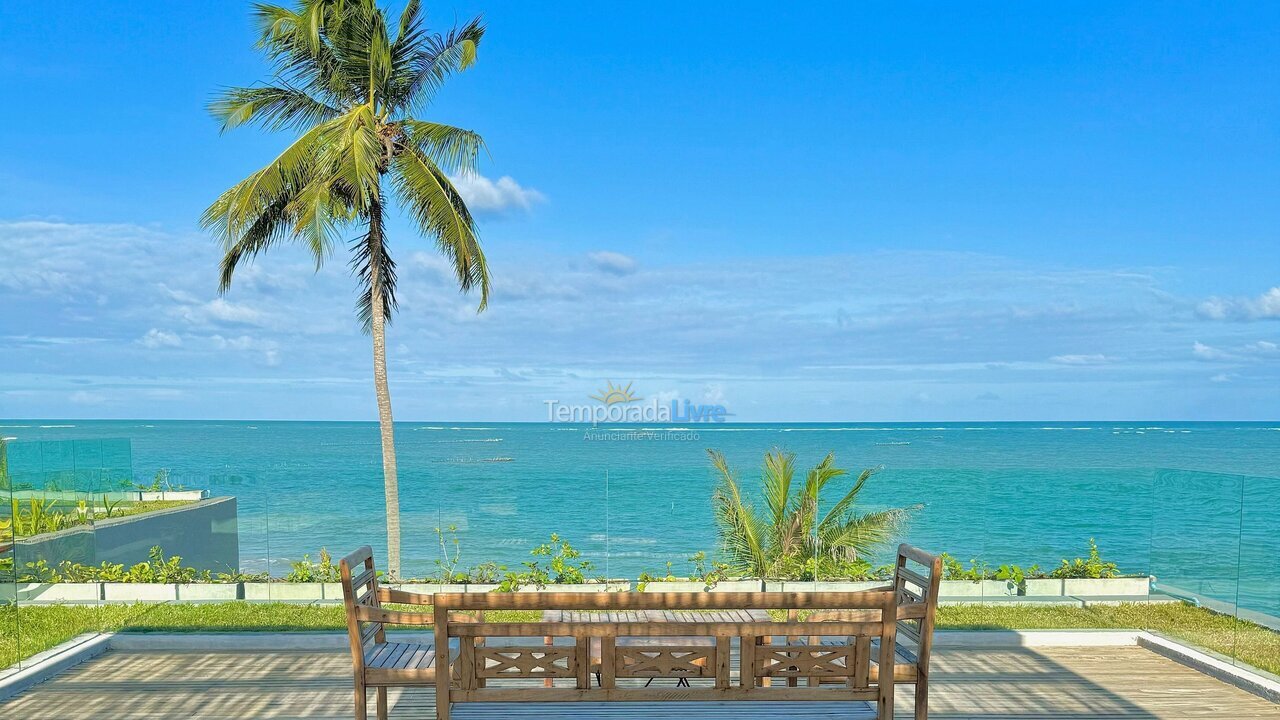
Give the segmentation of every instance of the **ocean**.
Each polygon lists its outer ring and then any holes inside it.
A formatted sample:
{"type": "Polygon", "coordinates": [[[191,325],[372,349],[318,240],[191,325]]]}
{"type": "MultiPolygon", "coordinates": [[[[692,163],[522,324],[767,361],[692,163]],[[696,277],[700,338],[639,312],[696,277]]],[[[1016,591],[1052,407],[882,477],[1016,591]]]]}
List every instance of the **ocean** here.
{"type": "MultiPolygon", "coordinates": [[[[693,552],[715,553],[716,541],[709,498],[716,482],[705,453],[709,447],[723,451],[748,489],[757,490],[761,457],[774,446],[796,453],[801,471],[833,451],[841,468],[881,468],[863,492],[860,510],[921,504],[902,539],[964,560],[1054,567],[1063,559],[1086,554],[1090,538],[1125,572],[1141,573],[1276,616],[1280,611],[1280,480],[1280,423],[1163,423],[1123,422],[1025,423],[719,424],[602,427],[541,423],[427,423],[397,422],[404,574],[430,575],[447,552],[462,568],[489,561],[517,567],[554,531],[574,545],[602,576],[633,579],[642,572],[685,574],[693,552]],[[457,545],[440,543],[436,528],[456,528],[457,545]]],[[[285,573],[290,563],[326,547],[335,557],[367,542],[380,551],[386,540],[377,423],[351,422],[0,420],[0,435],[15,443],[47,441],[43,462],[52,467],[128,466],[139,482],[165,468],[172,484],[238,498],[241,568],[285,573]],[[128,459],[94,457],[94,440],[106,440],[128,459]]]]}

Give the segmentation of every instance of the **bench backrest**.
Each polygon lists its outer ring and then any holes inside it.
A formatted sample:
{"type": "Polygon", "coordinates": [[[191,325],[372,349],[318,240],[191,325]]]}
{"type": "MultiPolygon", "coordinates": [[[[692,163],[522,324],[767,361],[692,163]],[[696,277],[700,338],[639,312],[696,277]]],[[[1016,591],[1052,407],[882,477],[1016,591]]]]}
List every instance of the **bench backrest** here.
{"type": "Polygon", "coordinates": [[[898,593],[887,589],[864,592],[770,593],[507,593],[435,594],[436,647],[446,647],[455,639],[459,647],[452,680],[444,673],[437,674],[437,714],[447,718],[449,702],[618,701],[773,699],[802,700],[869,700],[876,704],[879,718],[892,718],[893,682],[871,682],[869,645],[872,637],[890,651],[879,656],[879,677],[892,678],[898,593]],[[747,609],[786,610],[856,609],[865,611],[861,620],[819,623],[761,622],[745,618],[728,623],[722,613],[709,621],[680,611],[747,609]],[[466,623],[453,621],[450,610],[577,610],[611,612],[607,621],[575,622],[466,623]],[[663,688],[618,687],[619,678],[696,677],[713,680],[713,687],[663,688]],[[772,637],[813,635],[816,625],[822,634],[849,637],[846,646],[774,645],[772,637]],[[488,687],[485,682],[493,679],[544,680],[550,678],[572,679],[575,687],[488,687]],[[772,685],[770,679],[818,676],[843,680],[839,687],[772,685]],[[626,612],[641,610],[678,611],[659,622],[626,612]],[[731,681],[733,644],[738,645],[738,683],[731,681]],[[572,638],[572,644],[548,644],[543,638],[572,638]],[[599,687],[592,686],[591,674],[599,671],[599,687]]]}
{"type": "Polygon", "coordinates": [[[374,644],[386,643],[384,623],[363,617],[357,608],[380,608],[379,585],[371,548],[363,546],[340,560],[339,566],[350,645],[356,672],[360,673],[365,668],[365,658],[374,644]]]}
{"type": "Polygon", "coordinates": [[[916,664],[922,674],[927,672],[938,603],[938,596],[942,572],[941,557],[904,543],[899,545],[896,563],[893,588],[897,596],[899,624],[898,629],[898,641],[910,648],[916,656],[916,664]]]}

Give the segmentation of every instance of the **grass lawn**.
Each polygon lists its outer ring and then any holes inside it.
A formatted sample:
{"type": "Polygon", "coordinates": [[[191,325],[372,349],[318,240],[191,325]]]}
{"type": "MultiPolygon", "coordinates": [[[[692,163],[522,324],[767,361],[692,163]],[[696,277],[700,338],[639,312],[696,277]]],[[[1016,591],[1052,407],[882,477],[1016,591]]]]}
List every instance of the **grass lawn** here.
{"type": "MultiPolygon", "coordinates": [[[[83,633],[98,631],[166,632],[293,631],[339,630],[346,628],[341,605],[228,602],[208,604],[116,604],[93,607],[60,605],[40,606],[0,606],[0,667],[6,667],[83,633]]],[[[1143,629],[1163,634],[1229,656],[1272,673],[1280,674],[1280,634],[1258,625],[1181,603],[1137,604],[1083,608],[1068,606],[1032,606],[950,605],[939,608],[939,630],[1058,629],[1143,629]]],[[[488,618],[496,622],[537,621],[537,611],[495,611],[488,618]]]]}

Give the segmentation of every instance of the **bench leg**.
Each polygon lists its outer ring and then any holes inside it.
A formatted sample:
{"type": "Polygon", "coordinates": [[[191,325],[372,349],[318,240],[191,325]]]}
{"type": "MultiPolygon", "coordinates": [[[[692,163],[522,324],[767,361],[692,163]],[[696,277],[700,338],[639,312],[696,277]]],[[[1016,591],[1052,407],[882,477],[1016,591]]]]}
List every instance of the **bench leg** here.
{"type": "Polygon", "coordinates": [[[357,682],[355,686],[354,696],[355,706],[355,716],[356,720],[367,720],[367,700],[366,689],[362,683],[357,682]]]}
{"type": "Polygon", "coordinates": [[[387,720],[388,716],[388,689],[385,687],[378,687],[376,691],[377,695],[376,699],[377,709],[377,720],[387,720]]]}
{"type": "Polygon", "coordinates": [[[919,681],[914,685],[915,693],[914,705],[915,707],[915,720],[927,720],[928,716],[928,685],[927,681],[919,681]]]}

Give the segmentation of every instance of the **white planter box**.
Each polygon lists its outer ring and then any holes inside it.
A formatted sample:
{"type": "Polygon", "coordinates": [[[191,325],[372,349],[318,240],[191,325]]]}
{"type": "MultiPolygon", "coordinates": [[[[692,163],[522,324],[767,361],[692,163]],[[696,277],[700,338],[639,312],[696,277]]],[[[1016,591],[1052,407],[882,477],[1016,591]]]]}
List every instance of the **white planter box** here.
{"type": "Polygon", "coordinates": [[[177,600],[182,601],[229,601],[237,599],[240,588],[239,583],[194,583],[176,585],[177,600]]]}
{"type": "Polygon", "coordinates": [[[344,599],[343,589],[341,583],[321,583],[321,590],[323,599],[341,601],[344,599]]]}
{"type": "Polygon", "coordinates": [[[442,585],[439,592],[452,593],[460,593],[464,592],[473,593],[482,593],[495,591],[499,586],[495,583],[474,583],[476,584],[454,585],[442,585]]]}
{"type": "MultiPolygon", "coordinates": [[[[549,584],[541,588],[534,586],[528,586],[520,588],[520,592],[572,593],[588,592],[625,591],[630,590],[630,583],[625,581],[615,581],[607,583],[594,582],[574,584],[549,584]]],[[[469,586],[469,592],[475,592],[472,588],[477,586],[469,586]]]]}
{"type": "Polygon", "coordinates": [[[955,598],[960,597],[967,598],[1000,597],[1013,596],[1017,594],[1016,587],[1005,581],[990,580],[978,581],[954,580],[944,580],[940,582],[939,598],[955,598]]]}
{"type": "MultiPolygon", "coordinates": [[[[700,580],[677,580],[671,581],[663,580],[648,583],[644,592],[678,593],[683,592],[707,592],[707,585],[700,580]]],[[[761,581],[756,579],[729,579],[720,582],[710,589],[710,592],[760,592],[762,588],[761,581]]],[[[768,583],[764,586],[768,588],[768,583]]]]}
{"type": "Polygon", "coordinates": [[[244,583],[244,596],[245,600],[266,601],[311,601],[324,599],[322,583],[244,583]]]}
{"type": "Polygon", "coordinates": [[[1123,596],[1144,597],[1150,593],[1150,585],[1148,577],[1124,577],[1120,578],[1092,579],[1063,579],[1063,594],[1068,596],[1089,597],[1123,596]]]}
{"type": "Polygon", "coordinates": [[[173,584],[151,583],[103,583],[103,600],[110,602],[164,602],[177,600],[177,586],[173,584]]]}
{"type": "Polygon", "coordinates": [[[760,580],[756,579],[728,579],[717,584],[712,588],[711,592],[761,592],[763,586],[760,580]]]}
{"type": "Polygon", "coordinates": [[[410,592],[424,594],[447,593],[462,593],[470,591],[475,592],[474,588],[486,588],[497,587],[493,585],[487,585],[452,583],[447,584],[421,582],[417,583],[388,583],[383,586],[410,592]]]}
{"type": "Polygon", "coordinates": [[[141,491],[137,493],[138,501],[197,501],[203,499],[207,496],[207,491],[199,490],[193,490],[191,491],[141,491]]]}
{"type": "Polygon", "coordinates": [[[868,581],[786,581],[782,583],[781,591],[788,592],[860,592],[892,586],[892,580],[868,581]]]}
{"type": "Polygon", "coordinates": [[[6,591],[5,598],[10,599],[8,594],[14,594],[19,602],[28,602],[97,603],[101,597],[101,585],[97,583],[57,583],[55,584],[18,584],[14,593],[15,586],[11,584],[3,585],[6,591]]]}
{"type": "Polygon", "coordinates": [[[700,592],[705,591],[706,585],[700,581],[696,582],[688,581],[654,581],[645,584],[644,592],[651,593],[669,593],[692,592],[700,592]]]}
{"type": "Polygon", "coordinates": [[[1060,597],[1064,595],[1063,590],[1063,580],[1059,579],[1041,578],[1032,578],[1025,581],[1025,596],[1030,597],[1060,597]]]}
{"type": "Polygon", "coordinates": [[[388,587],[406,592],[422,594],[432,594],[440,592],[441,585],[434,583],[389,583],[388,587]]]}

